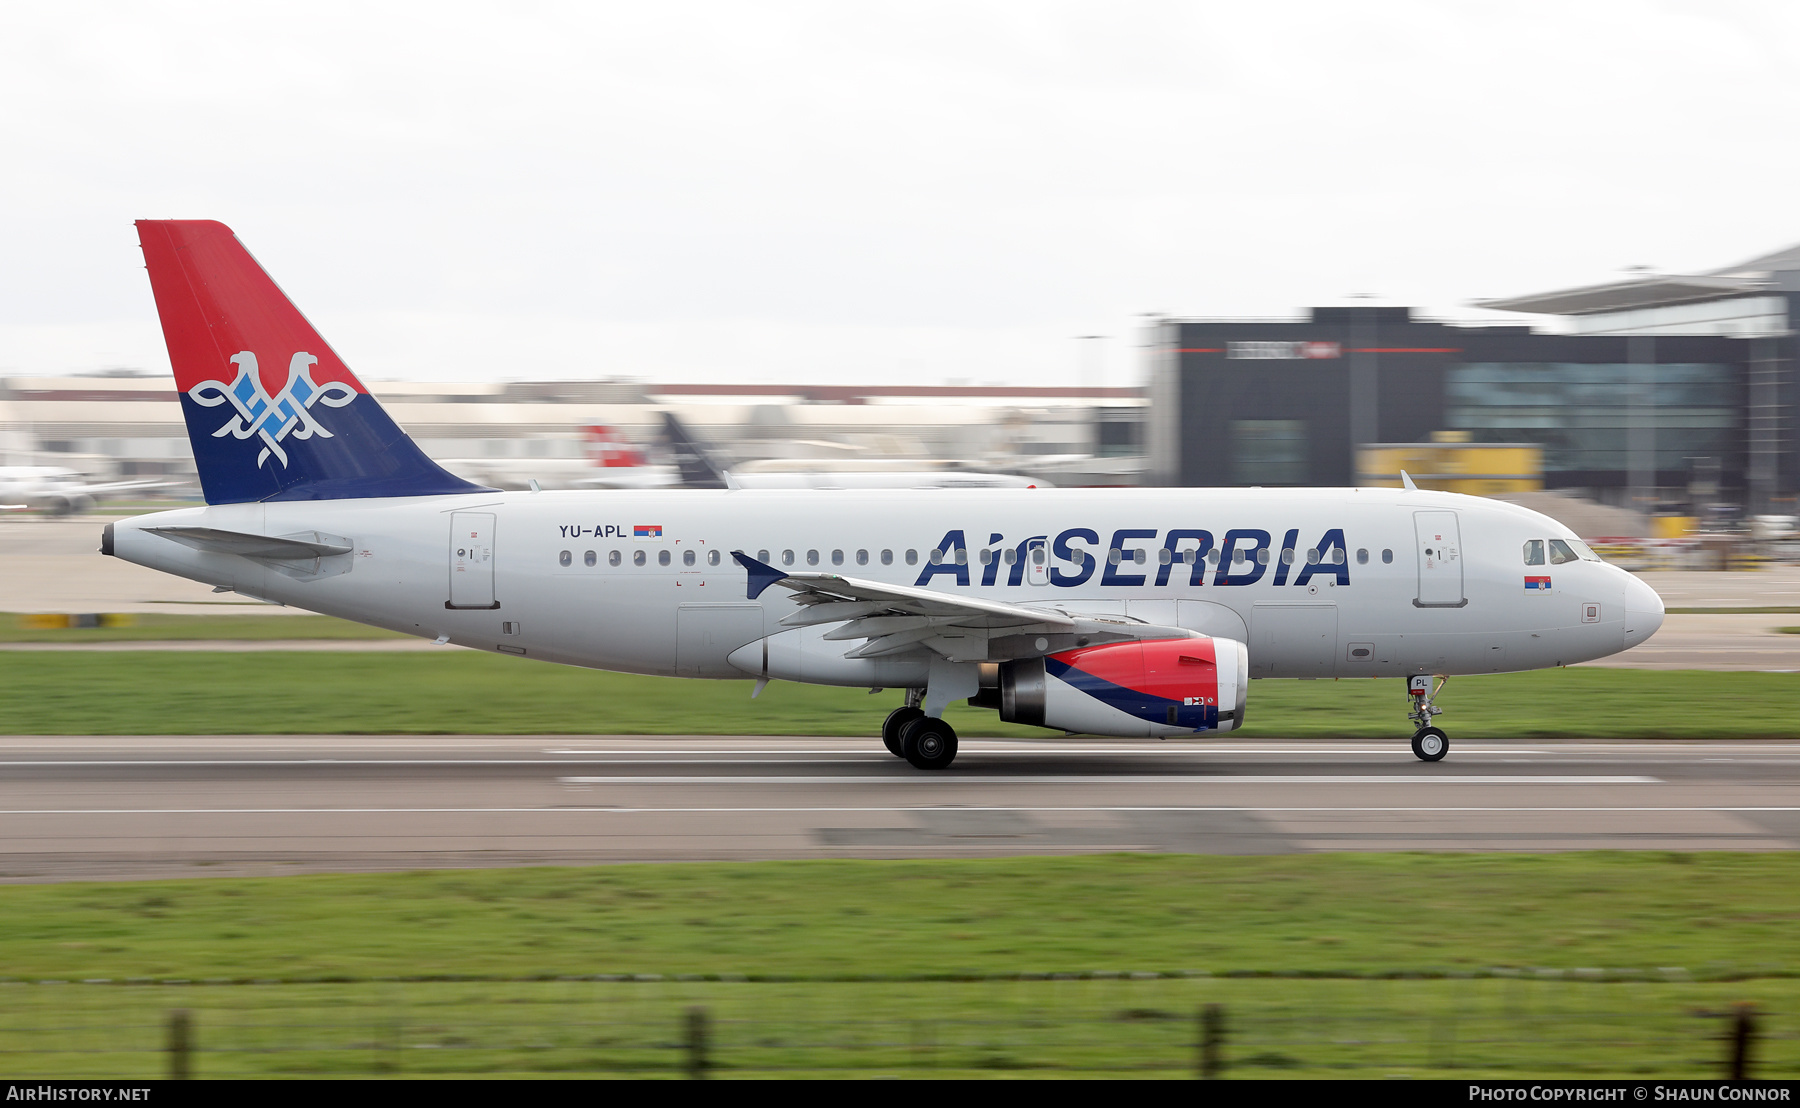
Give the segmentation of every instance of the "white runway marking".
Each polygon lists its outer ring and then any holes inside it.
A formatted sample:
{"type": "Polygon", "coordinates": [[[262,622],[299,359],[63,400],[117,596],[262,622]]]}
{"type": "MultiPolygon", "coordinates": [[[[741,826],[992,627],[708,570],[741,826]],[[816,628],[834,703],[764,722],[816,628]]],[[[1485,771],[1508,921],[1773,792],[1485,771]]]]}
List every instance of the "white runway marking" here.
{"type": "Polygon", "coordinates": [[[1417,775],[1203,775],[1181,774],[1155,775],[979,775],[941,773],[898,776],[588,776],[559,778],[563,783],[574,785],[757,785],[780,784],[1025,784],[1050,785],[1134,784],[1334,785],[1355,784],[1563,785],[1662,784],[1661,778],[1631,775],[1438,775],[1422,770],[1417,775]]]}
{"type": "Polygon", "coordinates": [[[571,814],[582,815],[693,814],[906,813],[911,812],[1136,813],[1417,813],[1787,813],[1800,812],[1800,806],[1705,805],[1685,806],[1341,806],[1099,805],[1077,806],[1025,805],[866,805],[858,806],[669,806],[665,807],[625,806],[344,808],[261,808],[43,809],[0,810],[0,816],[113,815],[276,815],[409,814],[571,814]]]}
{"type": "MultiPolygon", "coordinates": [[[[1306,754],[1389,756],[1408,753],[1406,743],[1354,748],[1317,748],[1300,745],[1278,748],[1219,748],[1185,749],[1177,744],[1154,747],[1076,748],[1045,744],[1030,746],[982,747],[963,742],[960,747],[962,755],[1023,755],[1036,756],[1044,754],[1197,756],[1226,755],[1230,756],[1306,754]]],[[[552,748],[543,753],[555,755],[707,755],[723,752],[715,749],[599,750],[552,748]]],[[[849,749],[769,750],[758,752],[766,754],[886,755],[886,750],[861,747],[849,749]]],[[[1545,749],[1483,748],[1477,749],[1457,749],[1457,756],[1488,755],[1549,754],[1545,749]]]]}
{"type": "MultiPolygon", "coordinates": [[[[595,764],[592,759],[502,758],[330,758],[293,759],[266,758],[222,759],[179,758],[161,759],[0,760],[0,767],[63,768],[88,767],[210,767],[403,766],[407,767],[468,766],[579,766],[595,764]]],[[[730,765],[889,764],[893,759],[885,754],[880,758],[769,759],[765,758],[710,759],[692,764],[730,765]]],[[[690,764],[665,759],[606,759],[605,765],[651,765],[690,764]]]]}

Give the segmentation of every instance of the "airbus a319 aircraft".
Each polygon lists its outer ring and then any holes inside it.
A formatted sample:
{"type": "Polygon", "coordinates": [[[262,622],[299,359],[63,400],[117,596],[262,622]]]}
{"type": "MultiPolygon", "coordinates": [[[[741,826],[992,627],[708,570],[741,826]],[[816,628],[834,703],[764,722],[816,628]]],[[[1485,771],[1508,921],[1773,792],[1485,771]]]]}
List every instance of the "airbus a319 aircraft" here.
{"type": "Polygon", "coordinates": [[[1662,600],[1640,580],[1599,560],[1570,530],[1545,516],[1501,502],[1415,489],[972,489],[497,492],[452,476],[420,452],[222,223],[145,220],[137,224],[207,505],[141,516],[105,528],[102,552],[238,593],[450,643],[568,665],[684,677],[769,679],[906,690],[880,729],[887,748],[924,771],[950,766],[958,740],[942,713],[956,699],[997,710],[1001,719],[1071,732],[1133,737],[1191,737],[1243,726],[1251,678],[1406,678],[1416,756],[1435,762],[1449,749],[1434,700],[1447,676],[1552,667],[1610,655],[1646,640],[1662,622],[1662,600]]]}

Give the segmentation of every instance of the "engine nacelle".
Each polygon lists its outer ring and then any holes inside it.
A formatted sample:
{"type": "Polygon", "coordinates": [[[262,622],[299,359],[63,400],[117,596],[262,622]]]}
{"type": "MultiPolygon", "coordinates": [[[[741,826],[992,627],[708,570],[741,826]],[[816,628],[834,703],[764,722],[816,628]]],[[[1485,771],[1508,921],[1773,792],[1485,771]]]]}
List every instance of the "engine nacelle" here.
{"type": "Polygon", "coordinates": [[[1077,732],[1125,737],[1165,737],[1213,730],[1228,731],[1242,726],[1247,696],[1248,676],[1247,647],[1232,639],[1202,637],[1129,642],[1074,649],[1039,658],[1010,661],[998,666],[998,704],[1001,720],[1077,732]]]}

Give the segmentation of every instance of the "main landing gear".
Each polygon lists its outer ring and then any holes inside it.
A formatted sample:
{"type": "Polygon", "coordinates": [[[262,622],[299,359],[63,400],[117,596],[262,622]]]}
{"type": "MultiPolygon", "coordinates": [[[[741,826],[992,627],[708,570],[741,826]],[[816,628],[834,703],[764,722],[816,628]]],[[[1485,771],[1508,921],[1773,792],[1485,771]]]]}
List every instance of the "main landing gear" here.
{"type": "Polygon", "coordinates": [[[927,716],[917,704],[923,695],[917,690],[909,690],[907,704],[892,711],[882,725],[882,740],[889,751],[919,769],[936,770],[948,767],[955,758],[958,748],[958,740],[953,727],[945,721],[927,716]]]}
{"type": "Polygon", "coordinates": [[[1432,724],[1432,719],[1444,710],[1432,703],[1448,683],[1448,676],[1414,675],[1408,678],[1408,695],[1412,704],[1409,717],[1415,725],[1415,732],[1412,738],[1412,749],[1415,756],[1424,761],[1433,762],[1442,760],[1448,752],[1449,745],[1446,733],[1432,724]]]}

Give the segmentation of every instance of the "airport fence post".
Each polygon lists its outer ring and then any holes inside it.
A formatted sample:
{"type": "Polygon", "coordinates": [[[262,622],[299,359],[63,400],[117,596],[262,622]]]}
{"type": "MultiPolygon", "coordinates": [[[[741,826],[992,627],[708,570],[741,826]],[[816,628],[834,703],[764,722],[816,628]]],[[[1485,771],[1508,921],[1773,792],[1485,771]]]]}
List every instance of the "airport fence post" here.
{"type": "Polygon", "coordinates": [[[191,1055],[193,1044],[192,1014],[188,1009],[174,1009],[169,1014],[167,1047],[169,1058],[169,1080],[186,1080],[192,1077],[191,1055]]]}
{"type": "Polygon", "coordinates": [[[691,1079],[706,1079],[709,1065],[708,1050],[708,1010],[702,1006],[693,1006],[687,1010],[685,1018],[685,1067],[687,1076],[691,1079]]]}
{"type": "Polygon", "coordinates": [[[1225,1019],[1223,1006],[1217,1002],[1204,1005],[1199,1017],[1199,1078],[1204,1079],[1218,1079],[1222,1074],[1224,1066],[1222,1051],[1225,1034],[1225,1019]]]}
{"type": "Polygon", "coordinates": [[[1733,1081],[1748,1080],[1752,1051],[1757,1032],[1754,1004],[1745,1002],[1735,1004],[1732,1019],[1732,1028],[1729,1038],[1730,1045],[1727,1066],[1727,1078],[1733,1081]]]}

